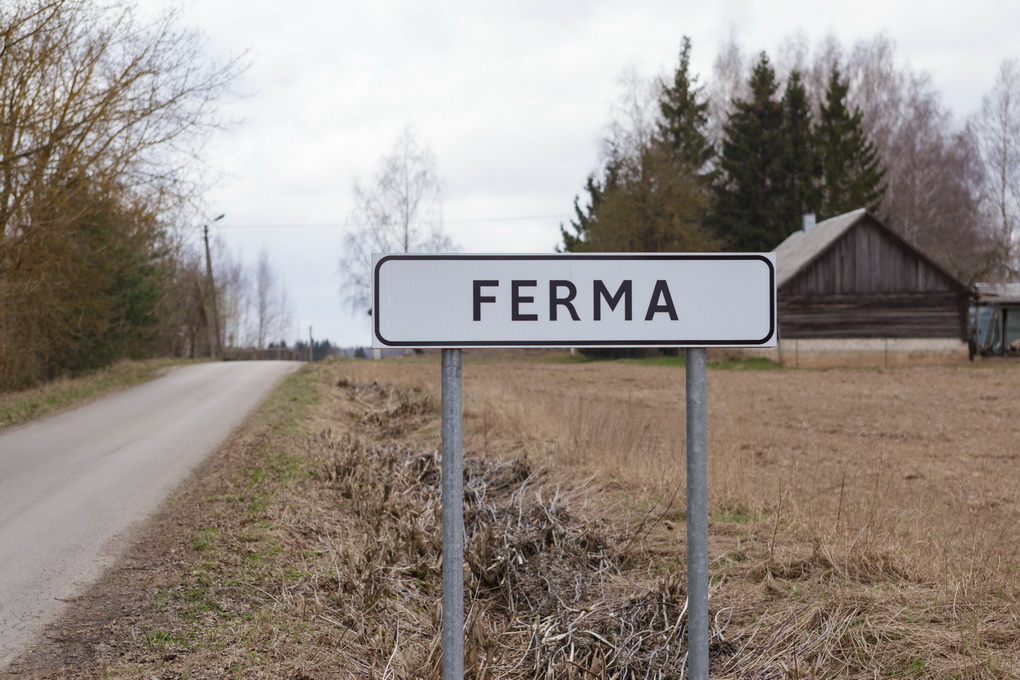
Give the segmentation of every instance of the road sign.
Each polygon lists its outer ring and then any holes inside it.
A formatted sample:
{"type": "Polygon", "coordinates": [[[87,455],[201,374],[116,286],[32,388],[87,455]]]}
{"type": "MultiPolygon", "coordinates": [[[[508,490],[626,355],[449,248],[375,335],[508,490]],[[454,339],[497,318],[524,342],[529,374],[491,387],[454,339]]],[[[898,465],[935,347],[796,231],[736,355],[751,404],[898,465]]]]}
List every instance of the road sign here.
{"type": "Polygon", "coordinates": [[[708,616],[706,347],[774,347],[776,343],[776,283],[774,254],[618,254],[498,255],[373,255],[374,347],[442,347],[442,393],[443,653],[443,680],[463,679],[463,512],[461,347],[622,347],[649,346],[686,348],[688,547],[688,675],[694,680],[708,680],[709,620],[708,616]]]}
{"type": "Polygon", "coordinates": [[[771,347],[776,345],[776,285],[774,254],[625,254],[484,255],[480,254],[374,255],[374,347],[639,347],[771,347]]]}

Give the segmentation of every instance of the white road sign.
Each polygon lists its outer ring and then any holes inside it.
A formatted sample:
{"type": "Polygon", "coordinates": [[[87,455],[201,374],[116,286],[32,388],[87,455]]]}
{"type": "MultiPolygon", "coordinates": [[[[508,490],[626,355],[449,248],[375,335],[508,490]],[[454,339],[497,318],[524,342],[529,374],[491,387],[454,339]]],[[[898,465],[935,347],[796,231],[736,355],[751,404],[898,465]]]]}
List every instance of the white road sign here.
{"type": "Polygon", "coordinates": [[[679,347],[771,347],[776,345],[776,290],[774,254],[625,254],[488,255],[484,254],[374,254],[374,347],[625,347],[648,346],[679,347]]]}

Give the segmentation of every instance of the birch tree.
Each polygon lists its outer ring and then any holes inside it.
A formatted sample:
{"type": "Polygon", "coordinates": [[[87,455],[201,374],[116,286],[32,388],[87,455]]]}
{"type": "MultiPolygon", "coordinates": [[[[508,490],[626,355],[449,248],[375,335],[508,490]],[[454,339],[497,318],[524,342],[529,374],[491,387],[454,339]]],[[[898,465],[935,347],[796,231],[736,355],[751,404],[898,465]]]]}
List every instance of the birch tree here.
{"type": "Polygon", "coordinates": [[[1000,248],[1007,275],[1013,278],[1020,276],[1020,61],[1012,59],[1002,62],[993,90],[983,99],[981,112],[974,122],[986,171],[985,212],[1000,248]]]}
{"type": "Polygon", "coordinates": [[[351,226],[344,238],[340,266],[342,282],[341,291],[345,304],[354,312],[372,312],[372,253],[414,253],[451,251],[455,247],[442,228],[442,186],[435,157],[429,148],[420,142],[411,128],[406,128],[398,138],[393,148],[382,160],[380,169],[369,183],[354,182],[355,207],[350,218],[351,226]]]}
{"type": "Polygon", "coordinates": [[[286,293],[270,263],[268,252],[264,248],[260,253],[256,264],[254,294],[254,328],[255,344],[258,349],[266,349],[269,342],[279,341],[290,331],[291,321],[289,306],[286,293]]]}

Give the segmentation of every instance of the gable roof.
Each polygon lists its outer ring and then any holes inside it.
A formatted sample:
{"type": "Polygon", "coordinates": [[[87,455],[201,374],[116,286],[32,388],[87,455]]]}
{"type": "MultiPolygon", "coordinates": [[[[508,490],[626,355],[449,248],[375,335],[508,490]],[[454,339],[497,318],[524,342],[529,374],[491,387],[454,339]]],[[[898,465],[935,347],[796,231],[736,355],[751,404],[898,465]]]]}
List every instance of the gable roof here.
{"type": "Polygon", "coordinates": [[[777,287],[781,287],[803,270],[816,259],[833,243],[850,229],[859,219],[867,214],[867,210],[863,208],[852,212],[837,216],[821,222],[807,231],[800,230],[790,235],[775,249],[777,272],[777,287]]]}
{"type": "Polygon", "coordinates": [[[775,249],[777,273],[777,289],[783,286],[807,268],[833,244],[863,219],[869,219],[891,238],[898,242],[924,262],[949,280],[962,291],[970,292],[966,285],[907,242],[872,215],[864,207],[823,221],[807,231],[800,230],[790,235],[775,249]]]}

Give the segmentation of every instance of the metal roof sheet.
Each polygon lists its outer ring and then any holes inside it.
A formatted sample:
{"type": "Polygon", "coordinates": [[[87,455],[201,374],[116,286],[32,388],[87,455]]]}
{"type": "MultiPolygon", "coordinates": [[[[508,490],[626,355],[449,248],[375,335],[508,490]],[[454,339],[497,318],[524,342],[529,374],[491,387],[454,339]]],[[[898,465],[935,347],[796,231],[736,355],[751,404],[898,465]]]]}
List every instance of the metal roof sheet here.
{"type": "Polygon", "coordinates": [[[820,255],[834,242],[851,228],[858,220],[867,215],[867,210],[862,208],[821,222],[807,231],[798,231],[792,234],[775,249],[777,273],[777,287],[781,287],[804,269],[820,255]]]}
{"type": "Polygon", "coordinates": [[[975,284],[976,297],[979,303],[992,304],[1009,304],[1011,305],[1020,304],[1020,283],[990,282],[980,282],[975,284]]]}

